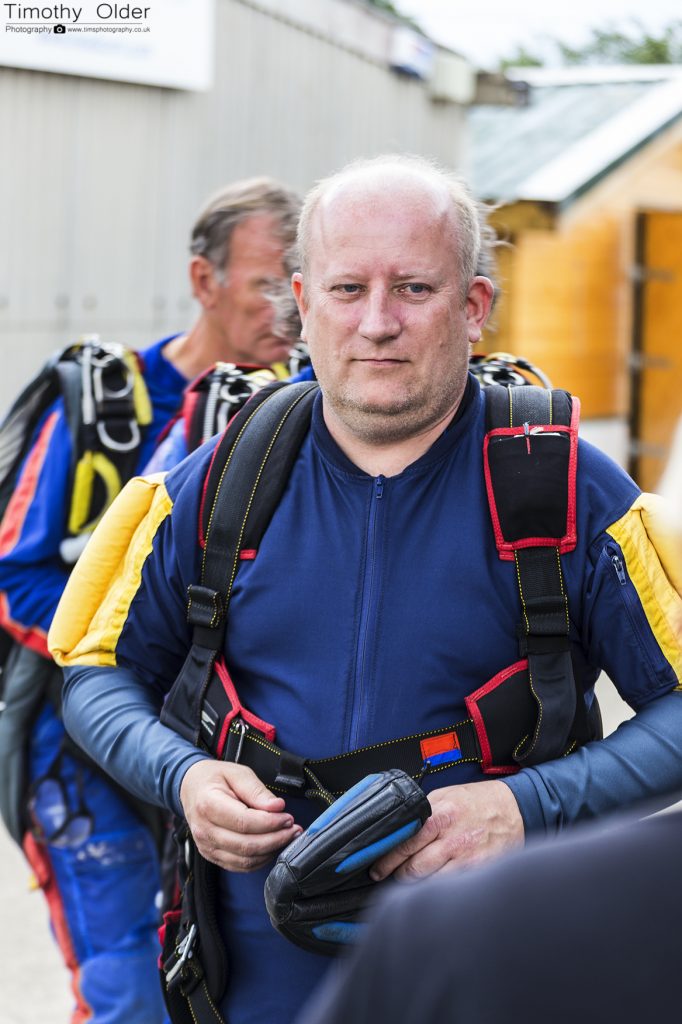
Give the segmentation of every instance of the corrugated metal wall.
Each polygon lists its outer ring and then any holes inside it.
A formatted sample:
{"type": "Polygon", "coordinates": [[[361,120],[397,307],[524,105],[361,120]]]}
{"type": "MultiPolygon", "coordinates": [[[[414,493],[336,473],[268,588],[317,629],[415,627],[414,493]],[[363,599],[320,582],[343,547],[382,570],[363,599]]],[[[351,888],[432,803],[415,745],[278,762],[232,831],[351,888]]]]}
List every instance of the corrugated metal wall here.
{"type": "Polygon", "coordinates": [[[353,157],[397,149],[431,155],[454,167],[463,162],[463,108],[431,101],[423,82],[396,75],[382,65],[292,24],[248,0],[219,0],[217,7],[215,86],[209,93],[199,94],[0,67],[0,356],[0,405],[2,409],[50,351],[87,331],[138,346],[190,325],[194,313],[186,281],[187,239],[194,216],[208,194],[232,178],[269,172],[301,190],[353,157]]]}

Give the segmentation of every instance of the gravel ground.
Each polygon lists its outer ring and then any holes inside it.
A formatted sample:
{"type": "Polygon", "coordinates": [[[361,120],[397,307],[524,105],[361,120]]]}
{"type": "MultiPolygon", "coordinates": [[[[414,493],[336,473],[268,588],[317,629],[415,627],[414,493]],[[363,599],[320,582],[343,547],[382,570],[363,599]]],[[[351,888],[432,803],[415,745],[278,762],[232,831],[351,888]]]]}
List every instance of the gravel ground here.
{"type": "Polygon", "coordinates": [[[68,976],[55,943],[51,940],[46,904],[39,890],[29,891],[30,874],[22,855],[0,825],[0,901],[2,926],[0,930],[0,962],[4,965],[0,1002],[0,1018],[4,1024],[68,1024],[73,1001],[70,994],[68,976]]]}

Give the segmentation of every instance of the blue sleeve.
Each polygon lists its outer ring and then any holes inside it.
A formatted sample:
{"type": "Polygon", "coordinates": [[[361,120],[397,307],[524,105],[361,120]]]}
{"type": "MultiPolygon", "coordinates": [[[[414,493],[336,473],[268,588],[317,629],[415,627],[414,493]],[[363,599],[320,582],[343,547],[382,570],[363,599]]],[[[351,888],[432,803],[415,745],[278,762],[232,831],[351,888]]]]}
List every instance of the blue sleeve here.
{"type": "Polygon", "coordinates": [[[161,692],[138,680],[133,672],[124,668],[79,666],[65,669],[65,682],[63,694],[63,715],[66,728],[77,743],[118,782],[143,800],[169,808],[178,816],[183,816],[179,793],[182,780],[187,769],[194,763],[208,758],[208,754],[203,753],[159,721],[159,713],[163,698],[161,692]]]}
{"type": "Polygon", "coordinates": [[[188,454],[187,444],[185,436],[185,421],[181,417],[171,428],[166,436],[159,444],[143,471],[146,474],[169,471],[185,458],[188,454]]]}
{"type": "Polygon", "coordinates": [[[632,719],[625,722],[612,734],[598,742],[590,743],[567,757],[522,770],[519,774],[502,780],[512,791],[519,805],[526,832],[555,832],[572,823],[638,804],[647,803],[642,813],[647,813],[669,804],[682,793],[682,692],[674,691],[666,694],[651,702],[632,719]]]}
{"type": "Polygon", "coordinates": [[[139,679],[158,684],[167,692],[180,669],[192,642],[192,631],[187,618],[188,585],[200,581],[203,550],[198,544],[198,529],[204,477],[213,454],[215,442],[208,442],[167,474],[165,482],[172,504],[172,512],[160,524],[153,539],[152,549],[145,559],[138,585],[130,590],[131,597],[124,624],[115,646],[116,665],[133,669],[139,679]]]}
{"type": "Polygon", "coordinates": [[[46,635],[68,576],[68,569],[60,556],[60,545],[65,533],[65,520],[68,512],[71,457],[71,439],[60,400],[46,412],[36,431],[33,445],[20,470],[0,529],[0,624],[15,638],[47,656],[46,635]]]}

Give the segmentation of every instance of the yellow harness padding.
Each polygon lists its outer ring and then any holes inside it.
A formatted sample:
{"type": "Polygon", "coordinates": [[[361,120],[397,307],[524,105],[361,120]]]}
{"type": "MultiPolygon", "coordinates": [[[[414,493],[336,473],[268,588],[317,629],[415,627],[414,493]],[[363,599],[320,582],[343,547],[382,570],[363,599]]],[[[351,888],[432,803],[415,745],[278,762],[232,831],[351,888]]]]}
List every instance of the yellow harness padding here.
{"type": "Polygon", "coordinates": [[[274,374],[276,379],[283,380],[288,380],[291,375],[289,368],[285,363],[280,362],[271,364],[270,370],[274,374]]]}
{"type": "Polygon", "coordinates": [[[153,410],[144,378],[140,371],[137,356],[132,352],[126,349],[124,360],[133,377],[133,401],[137,423],[141,426],[145,426],[152,422],[153,410]]]}
{"type": "Polygon", "coordinates": [[[74,536],[83,533],[92,532],[104,513],[121,489],[121,479],[117,468],[109,458],[102,453],[89,451],[84,452],[76,467],[73,486],[71,504],[68,521],[68,532],[74,536]],[[91,513],[92,497],[96,474],[102,479],[105,489],[105,499],[101,511],[88,522],[88,517],[91,513]]]}
{"type": "Polygon", "coordinates": [[[48,637],[48,646],[57,663],[63,666],[73,665],[116,666],[116,646],[134,596],[139,588],[144,563],[151,551],[154,538],[161,524],[172,510],[172,503],[164,484],[165,473],[133,478],[118,495],[93,534],[72,572],[58,607],[48,637]]]}
{"type": "Polygon", "coordinates": [[[679,680],[677,689],[682,691],[682,547],[679,533],[671,529],[664,513],[664,503],[660,496],[646,493],[639,496],[625,515],[606,531],[621,547],[630,577],[638,593],[642,606],[655,637],[664,655],[671,665],[679,680]]]}

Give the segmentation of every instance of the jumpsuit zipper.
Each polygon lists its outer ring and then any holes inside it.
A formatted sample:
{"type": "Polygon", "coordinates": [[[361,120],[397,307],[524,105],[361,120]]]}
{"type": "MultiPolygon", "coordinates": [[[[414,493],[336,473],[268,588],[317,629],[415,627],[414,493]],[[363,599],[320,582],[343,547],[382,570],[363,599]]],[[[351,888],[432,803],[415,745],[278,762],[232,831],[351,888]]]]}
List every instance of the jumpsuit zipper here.
{"type": "Polygon", "coordinates": [[[374,479],[372,496],[367,527],[367,539],[365,567],[362,583],[362,594],[354,677],[353,698],[349,736],[349,749],[355,749],[359,744],[359,736],[362,720],[365,686],[365,667],[367,656],[373,637],[374,615],[377,597],[376,579],[379,570],[377,546],[377,524],[380,511],[380,502],[383,496],[385,478],[380,475],[374,479]]]}

